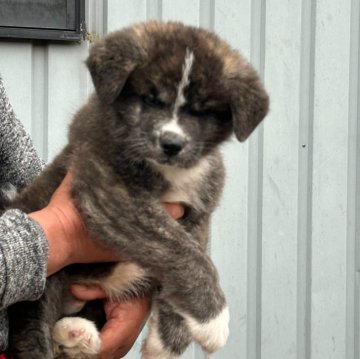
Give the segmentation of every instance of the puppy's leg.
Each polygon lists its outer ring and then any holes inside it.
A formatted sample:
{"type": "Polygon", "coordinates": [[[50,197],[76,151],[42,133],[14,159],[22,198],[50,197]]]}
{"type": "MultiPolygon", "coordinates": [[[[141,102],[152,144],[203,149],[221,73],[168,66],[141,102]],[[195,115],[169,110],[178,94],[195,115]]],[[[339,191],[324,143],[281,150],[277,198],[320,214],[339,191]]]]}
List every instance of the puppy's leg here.
{"type": "Polygon", "coordinates": [[[224,295],[220,287],[216,268],[199,243],[179,224],[170,218],[148,193],[144,192],[135,196],[128,193],[125,186],[120,185],[118,180],[107,166],[100,159],[89,158],[85,167],[80,161],[74,164],[74,183],[73,192],[77,206],[80,210],[88,228],[95,238],[99,238],[107,246],[111,248],[122,256],[140,265],[150,276],[158,280],[162,287],[161,295],[184,317],[189,329],[201,346],[208,352],[212,352],[223,346],[228,335],[228,318],[224,295]],[[100,184],[94,188],[91,180],[95,177],[100,184]]]}
{"type": "Polygon", "coordinates": [[[42,306],[43,302],[22,302],[21,306],[16,304],[10,307],[9,312],[10,323],[9,344],[7,352],[9,358],[18,359],[36,359],[41,358],[52,359],[54,358],[51,334],[52,323],[49,323],[44,317],[44,309],[42,306]]]}
{"type": "MultiPolygon", "coordinates": [[[[103,304],[99,301],[98,303],[92,302],[86,303],[85,307],[79,312],[79,311],[85,303],[76,301],[69,293],[64,300],[63,314],[70,314],[78,313],[76,316],[62,318],[55,324],[53,332],[54,348],[56,354],[56,358],[77,359],[86,359],[95,358],[99,352],[101,344],[99,333],[94,323],[96,323],[98,328],[102,327],[106,319],[103,315],[103,304]]],[[[146,295],[152,288],[151,278],[146,277],[145,271],[135,264],[128,262],[122,262],[115,264],[108,263],[87,265],[88,264],[78,264],[67,268],[66,270],[71,282],[84,285],[93,285],[101,287],[107,294],[111,298],[118,300],[123,300],[146,295]]]]}
{"type": "Polygon", "coordinates": [[[53,345],[51,333],[56,320],[61,317],[62,302],[63,280],[60,272],[59,275],[49,278],[43,296],[37,301],[29,301],[16,303],[9,307],[8,313],[9,315],[9,345],[8,352],[10,358],[17,359],[37,359],[41,358],[54,359],[53,345]]]}
{"type": "Polygon", "coordinates": [[[174,312],[170,305],[168,305],[165,301],[157,299],[153,306],[152,313],[149,322],[149,335],[142,347],[142,359],[175,359],[180,358],[181,354],[185,351],[191,341],[191,337],[182,317],[174,312]]]}
{"type": "Polygon", "coordinates": [[[212,353],[216,351],[225,345],[229,334],[229,312],[228,307],[224,307],[218,315],[205,321],[199,321],[188,315],[184,314],[185,323],[194,340],[200,344],[208,353],[212,353]]]}

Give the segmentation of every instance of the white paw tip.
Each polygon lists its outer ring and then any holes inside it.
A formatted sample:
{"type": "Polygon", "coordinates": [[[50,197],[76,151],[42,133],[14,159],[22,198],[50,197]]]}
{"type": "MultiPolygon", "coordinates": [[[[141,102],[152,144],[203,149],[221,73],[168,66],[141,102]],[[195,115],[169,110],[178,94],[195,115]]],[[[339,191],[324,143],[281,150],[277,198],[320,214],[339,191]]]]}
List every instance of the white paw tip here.
{"type": "Polygon", "coordinates": [[[207,322],[203,323],[198,322],[193,317],[185,316],[188,327],[195,340],[203,347],[203,349],[209,353],[213,353],[225,345],[227,341],[229,334],[229,312],[228,307],[225,307],[216,317],[207,322]]]}
{"type": "Polygon", "coordinates": [[[55,343],[55,351],[61,353],[65,353],[67,357],[75,359],[78,358],[90,357],[99,353],[101,344],[99,333],[94,323],[86,319],[78,317],[66,317],[59,320],[55,325],[53,331],[53,339],[55,343]]]}

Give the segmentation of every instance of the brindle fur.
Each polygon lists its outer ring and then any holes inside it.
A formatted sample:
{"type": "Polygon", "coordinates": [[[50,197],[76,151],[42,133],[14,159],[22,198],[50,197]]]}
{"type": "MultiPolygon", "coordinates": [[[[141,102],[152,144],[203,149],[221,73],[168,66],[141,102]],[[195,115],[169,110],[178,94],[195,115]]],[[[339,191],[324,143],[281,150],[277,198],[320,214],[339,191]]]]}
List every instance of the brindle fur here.
{"type": "MultiPolygon", "coordinates": [[[[206,253],[209,219],[219,200],[224,180],[224,170],[218,146],[234,132],[239,140],[245,140],[268,112],[268,98],[256,73],[240,54],[210,32],[176,23],[148,22],[110,34],[92,48],[87,63],[95,86],[96,92],[76,115],[70,128],[68,144],[58,156],[29,187],[20,193],[11,206],[29,213],[45,206],[70,167],[73,175],[72,196],[93,237],[120,254],[123,259],[135,263],[145,271],[145,275],[135,291],[122,286],[121,291],[127,296],[153,293],[160,336],[166,350],[176,356],[184,352],[192,338],[183,316],[184,312],[199,323],[206,323],[217,316],[226,304],[214,265],[206,253]],[[157,124],[170,119],[185,55],[190,48],[195,58],[189,84],[185,90],[186,103],[179,113],[179,124],[190,137],[189,151],[170,160],[154,150],[152,135],[157,124]],[[186,201],[186,217],[176,222],[166,214],[160,204],[172,187],[154,162],[172,167],[192,169],[205,160],[208,165],[206,171],[186,189],[193,200],[186,201]]],[[[55,322],[62,316],[62,298],[72,282],[90,282],[94,279],[104,281],[114,269],[114,265],[95,265],[91,266],[72,266],[49,278],[43,297],[37,302],[17,303],[10,308],[10,351],[16,359],[53,358],[51,332],[55,322]]]]}

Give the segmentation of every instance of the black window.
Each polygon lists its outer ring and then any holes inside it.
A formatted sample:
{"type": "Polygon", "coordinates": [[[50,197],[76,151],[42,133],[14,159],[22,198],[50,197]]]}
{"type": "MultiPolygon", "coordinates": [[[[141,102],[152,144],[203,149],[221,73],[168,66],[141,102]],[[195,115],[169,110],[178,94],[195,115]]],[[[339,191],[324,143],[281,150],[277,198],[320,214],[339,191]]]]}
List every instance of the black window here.
{"type": "Polygon", "coordinates": [[[0,37],[5,38],[20,38],[35,39],[56,40],[77,41],[83,39],[85,32],[85,0],[0,0],[0,37]]]}

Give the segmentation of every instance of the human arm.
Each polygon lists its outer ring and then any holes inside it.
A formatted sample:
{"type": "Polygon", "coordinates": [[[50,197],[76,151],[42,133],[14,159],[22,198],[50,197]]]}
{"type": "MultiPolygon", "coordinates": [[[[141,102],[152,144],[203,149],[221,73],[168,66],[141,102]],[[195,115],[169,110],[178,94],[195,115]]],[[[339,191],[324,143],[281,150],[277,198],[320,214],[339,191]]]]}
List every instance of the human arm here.
{"type": "Polygon", "coordinates": [[[88,301],[96,299],[103,299],[106,318],[106,323],[100,332],[101,340],[101,350],[99,359],[116,359],[124,357],[133,346],[147,319],[151,304],[149,298],[136,298],[129,301],[118,302],[109,300],[101,288],[95,286],[87,287],[79,285],[73,285],[71,289],[72,294],[77,298],[84,301],[88,301]]]}
{"type": "MultiPolygon", "coordinates": [[[[5,279],[0,282],[1,308],[5,308],[18,301],[37,299],[42,293],[45,284],[46,270],[50,274],[70,263],[77,262],[90,262],[120,259],[112,253],[96,245],[89,237],[78,213],[73,206],[69,193],[71,179],[68,175],[53,196],[47,209],[27,215],[17,210],[7,211],[0,219],[0,277],[5,279]]],[[[148,299],[139,299],[127,302],[112,302],[105,298],[105,293],[98,288],[83,288],[74,293],[78,299],[85,300],[104,298],[104,307],[107,318],[107,322],[102,331],[102,349],[101,354],[103,359],[118,358],[126,353],[133,345],[148,315],[150,304],[148,299]]],[[[162,205],[173,218],[181,218],[184,213],[183,206],[168,203],[162,205]]]]}
{"type": "MultiPolygon", "coordinates": [[[[43,230],[47,239],[49,248],[47,270],[47,274],[51,275],[67,265],[74,263],[86,263],[97,262],[116,261],[121,258],[112,251],[106,249],[91,239],[77,210],[74,205],[70,195],[71,181],[71,176],[69,172],[53,195],[48,205],[44,209],[29,214],[29,217],[39,223],[43,230]]],[[[162,203],[164,209],[175,219],[183,217],[184,212],[183,208],[180,204],[166,203],[162,203]]]]}
{"type": "MultiPolygon", "coordinates": [[[[4,308],[13,303],[20,300],[33,300],[38,298],[42,293],[45,283],[46,260],[48,248],[46,239],[40,227],[21,211],[11,210],[0,216],[0,309],[4,308]]],[[[3,183],[10,183],[17,188],[21,188],[32,181],[41,169],[42,164],[30,139],[21,123],[16,117],[7,97],[0,75],[0,188],[3,183]]]]}
{"type": "Polygon", "coordinates": [[[48,205],[44,208],[38,211],[30,213],[29,216],[40,225],[48,242],[49,250],[47,261],[47,276],[51,275],[66,266],[73,263],[84,263],[113,261],[120,260],[119,256],[99,245],[91,239],[86,229],[78,211],[75,207],[70,195],[71,179],[70,173],[68,173],[58,188],[54,193],[48,205]]]}
{"type": "Polygon", "coordinates": [[[74,263],[109,261],[116,261],[119,257],[99,246],[91,240],[70,197],[70,176],[67,176],[53,196],[48,206],[41,210],[28,215],[18,210],[8,210],[0,218],[0,310],[18,301],[33,300],[38,299],[42,293],[45,285],[46,275],[50,275],[69,264],[74,263]]]}
{"type": "MultiPolygon", "coordinates": [[[[84,301],[88,301],[98,299],[104,299],[104,308],[107,321],[100,334],[102,341],[100,359],[116,359],[124,357],[134,344],[146,321],[151,305],[149,298],[139,298],[129,301],[123,301],[119,302],[110,300],[106,297],[106,293],[100,288],[96,286],[87,287],[80,285],[73,285],[71,289],[72,294],[78,299],[84,301]]],[[[184,207],[178,204],[170,203],[161,203],[164,208],[173,219],[181,219],[184,215],[184,207]]]]}
{"type": "MultiPolygon", "coordinates": [[[[66,265],[71,263],[92,262],[111,260],[119,260],[118,256],[96,244],[88,235],[85,227],[70,197],[71,177],[69,173],[52,197],[48,206],[43,210],[30,214],[32,218],[39,222],[43,228],[49,243],[48,274],[50,274],[66,265]]],[[[104,308],[107,321],[101,332],[102,345],[100,359],[117,359],[124,356],[130,350],[139,334],[147,318],[150,307],[150,300],[146,298],[140,298],[125,302],[114,302],[108,299],[103,291],[97,287],[86,287],[74,285],[72,289],[73,295],[78,299],[85,301],[97,299],[104,299],[104,308]]],[[[184,216],[184,209],[182,205],[171,203],[163,203],[162,207],[176,220],[184,216]]]]}
{"type": "Polygon", "coordinates": [[[9,210],[0,217],[0,310],[18,301],[33,300],[39,298],[43,291],[45,285],[46,261],[48,250],[47,241],[39,225],[33,221],[25,214],[18,210],[9,210]]]}

